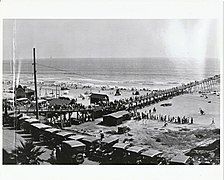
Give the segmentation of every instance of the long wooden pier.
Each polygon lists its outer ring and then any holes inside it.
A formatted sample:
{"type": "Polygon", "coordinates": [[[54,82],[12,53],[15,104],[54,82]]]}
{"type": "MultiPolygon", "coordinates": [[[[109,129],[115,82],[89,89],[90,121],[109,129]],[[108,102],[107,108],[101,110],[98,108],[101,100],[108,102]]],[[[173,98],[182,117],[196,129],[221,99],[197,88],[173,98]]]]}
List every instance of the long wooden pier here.
{"type": "MultiPolygon", "coordinates": [[[[150,105],[185,93],[200,92],[204,92],[211,91],[215,85],[220,84],[220,75],[216,75],[200,81],[196,81],[181,85],[182,86],[174,87],[169,89],[152,91],[152,92],[145,95],[127,98],[128,99],[122,99],[118,101],[110,102],[107,104],[101,106],[89,108],[88,107],[80,108],[73,108],[69,107],[65,109],[61,109],[57,110],[53,109],[40,109],[38,114],[51,118],[55,117],[59,117],[61,121],[66,119],[66,115],[69,116],[67,120],[71,122],[71,117],[74,112],[76,113],[76,120],[80,120],[83,122],[87,121],[92,120],[106,114],[122,110],[128,110],[130,111],[150,105]]],[[[29,114],[31,113],[35,114],[37,112],[34,110],[18,110],[12,111],[7,113],[25,113],[29,114]]]]}

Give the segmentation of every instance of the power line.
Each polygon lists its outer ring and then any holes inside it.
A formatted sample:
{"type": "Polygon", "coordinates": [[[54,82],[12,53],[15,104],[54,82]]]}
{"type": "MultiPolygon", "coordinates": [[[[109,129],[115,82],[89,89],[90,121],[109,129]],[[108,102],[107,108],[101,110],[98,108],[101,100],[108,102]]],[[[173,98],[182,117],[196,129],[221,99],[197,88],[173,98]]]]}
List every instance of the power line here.
{"type": "Polygon", "coordinates": [[[36,62],[37,65],[51,69],[53,69],[58,71],[67,72],[65,73],[71,72],[71,73],[81,77],[89,78],[93,79],[92,78],[85,75],[79,74],[74,72],[70,69],[61,69],[54,67],[50,66],[37,63],[36,62]]]}

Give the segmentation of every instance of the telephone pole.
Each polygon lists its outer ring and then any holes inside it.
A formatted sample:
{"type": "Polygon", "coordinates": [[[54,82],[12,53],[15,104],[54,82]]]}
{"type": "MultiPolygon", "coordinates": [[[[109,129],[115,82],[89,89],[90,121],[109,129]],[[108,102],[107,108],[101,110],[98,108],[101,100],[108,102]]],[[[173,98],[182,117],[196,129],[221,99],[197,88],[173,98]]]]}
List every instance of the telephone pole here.
{"type": "Polygon", "coordinates": [[[36,71],[36,63],[35,52],[35,48],[33,48],[33,59],[34,73],[34,78],[35,92],[36,107],[36,119],[39,119],[38,104],[38,99],[37,90],[37,86],[36,71]]]}

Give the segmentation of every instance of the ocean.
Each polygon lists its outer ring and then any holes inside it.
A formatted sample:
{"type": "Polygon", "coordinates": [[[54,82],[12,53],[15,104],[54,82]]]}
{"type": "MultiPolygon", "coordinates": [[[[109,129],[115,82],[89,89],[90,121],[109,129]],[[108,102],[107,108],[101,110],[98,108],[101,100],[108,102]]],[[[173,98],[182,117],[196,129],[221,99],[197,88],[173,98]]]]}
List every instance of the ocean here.
{"type": "MultiPolygon", "coordinates": [[[[109,85],[121,87],[135,87],[157,89],[162,89],[179,85],[189,82],[189,81],[200,80],[220,73],[220,63],[218,59],[207,59],[199,60],[191,58],[124,58],[89,58],[61,59],[48,58],[50,59],[37,59],[37,77],[39,81],[48,81],[76,83],[82,83],[92,85],[109,85]]],[[[33,70],[32,63],[32,59],[28,60],[18,60],[16,67],[17,72],[16,72],[18,79],[22,82],[32,81],[33,70]]],[[[5,60],[3,63],[3,78],[8,80],[11,76],[11,66],[10,61],[5,60]]]]}

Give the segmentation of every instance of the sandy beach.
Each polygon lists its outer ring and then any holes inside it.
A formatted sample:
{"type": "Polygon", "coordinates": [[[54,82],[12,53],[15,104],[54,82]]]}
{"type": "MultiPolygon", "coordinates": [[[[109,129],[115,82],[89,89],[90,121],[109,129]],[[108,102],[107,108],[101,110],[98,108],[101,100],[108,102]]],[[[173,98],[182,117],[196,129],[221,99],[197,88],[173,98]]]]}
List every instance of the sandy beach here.
{"type": "MultiPolygon", "coordinates": [[[[178,154],[185,153],[191,149],[196,147],[198,143],[202,142],[203,140],[216,139],[220,137],[219,131],[220,127],[220,97],[219,93],[220,85],[216,84],[212,89],[204,93],[195,92],[176,96],[171,99],[165,100],[137,110],[140,113],[147,113],[154,108],[156,109],[156,113],[154,115],[159,116],[180,117],[193,118],[193,124],[188,123],[180,124],[172,122],[168,122],[166,128],[163,121],[151,119],[131,120],[124,121],[121,125],[113,126],[106,126],[102,125],[103,118],[102,117],[89,122],[85,122],[79,125],[73,125],[70,127],[64,127],[65,130],[74,131],[75,133],[88,134],[88,135],[100,137],[100,131],[104,132],[105,137],[117,137],[121,143],[126,141],[134,145],[156,149],[162,151],[165,158],[169,159],[178,154]],[[127,133],[117,135],[118,127],[127,127],[131,130],[127,133]],[[203,115],[199,114],[201,109],[206,113],[203,115]],[[160,106],[167,103],[171,106],[160,106]]],[[[76,99],[78,103],[88,106],[90,105],[89,95],[92,93],[99,93],[108,95],[110,101],[120,100],[132,97],[134,98],[133,92],[138,91],[140,96],[150,93],[153,89],[145,87],[137,86],[129,87],[117,86],[113,84],[100,85],[100,84],[87,82],[66,80],[64,82],[52,78],[50,82],[45,78],[38,83],[38,94],[40,98],[48,96],[56,98],[56,88],[58,96],[68,97],[71,99],[76,99]],[[115,97],[116,89],[120,90],[121,95],[115,97]],[[66,91],[61,90],[61,87],[66,87],[70,90],[66,91]]],[[[11,83],[5,83],[4,86],[5,92],[3,93],[3,97],[9,96],[10,93],[7,93],[12,85],[11,83]]],[[[31,89],[34,89],[32,81],[22,82],[31,89]]],[[[154,86],[155,90],[160,87],[154,86]]],[[[164,86],[165,90],[168,87],[164,86]]],[[[175,83],[173,87],[177,86],[175,83]]]]}
{"type": "Polygon", "coordinates": [[[198,138],[198,134],[202,134],[206,137],[203,138],[218,138],[220,134],[215,134],[220,127],[220,112],[219,114],[220,107],[219,100],[219,96],[214,95],[208,95],[208,99],[203,98],[205,97],[200,97],[200,94],[185,94],[166,101],[161,102],[151,106],[146,107],[137,111],[144,112],[155,107],[158,114],[164,114],[172,116],[177,116],[194,117],[194,124],[186,124],[168,123],[168,127],[163,127],[164,124],[165,123],[157,120],[151,120],[143,119],[139,121],[137,120],[129,120],[118,126],[113,126],[111,127],[100,125],[100,122],[102,122],[103,118],[96,119],[94,122],[88,122],[78,125],[74,125],[66,129],[82,132],[95,136],[99,136],[99,132],[102,130],[105,134],[106,137],[112,136],[117,137],[122,141],[127,140],[131,140],[132,144],[137,145],[150,147],[163,151],[165,157],[170,158],[177,154],[185,152],[194,147],[202,140],[198,138]],[[130,132],[120,135],[114,134],[120,126],[126,126],[130,128],[130,132]],[[172,106],[164,107],[160,106],[161,104],[166,102],[172,103],[172,106]],[[199,108],[203,108],[205,111],[205,115],[200,115],[199,108]],[[215,120],[215,124],[210,124],[213,117],[215,120]],[[212,103],[208,103],[209,100],[212,103]],[[159,142],[156,141],[159,139],[159,142]]]}

